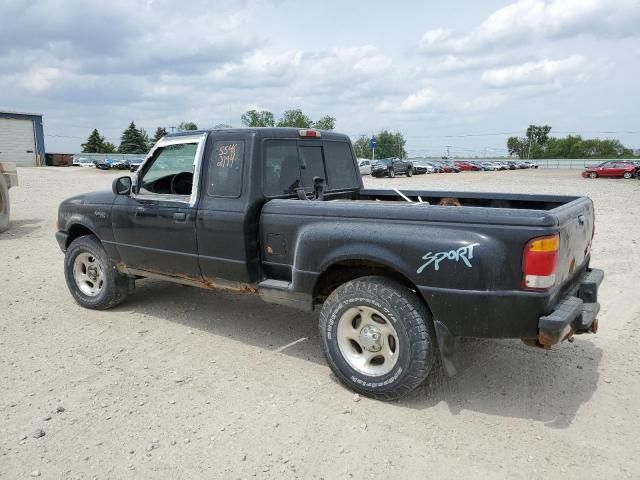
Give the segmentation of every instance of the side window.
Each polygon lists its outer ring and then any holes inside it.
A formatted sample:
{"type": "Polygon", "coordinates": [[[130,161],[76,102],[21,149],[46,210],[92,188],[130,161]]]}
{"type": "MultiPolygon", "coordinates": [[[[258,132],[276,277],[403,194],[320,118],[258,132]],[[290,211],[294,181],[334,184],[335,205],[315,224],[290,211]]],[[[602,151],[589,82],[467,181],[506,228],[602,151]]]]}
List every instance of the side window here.
{"type": "Polygon", "coordinates": [[[325,141],[324,144],[326,167],[328,178],[326,179],[329,189],[333,189],[354,188],[358,186],[358,178],[351,150],[347,142],[337,142],[325,141]]]}
{"type": "Polygon", "coordinates": [[[169,145],[161,148],[150,165],[144,173],[139,183],[141,194],[154,194],[191,195],[196,152],[198,144],[194,142],[169,145]]]}
{"type": "Polygon", "coordinates": [[[236,198],[240,196],[242,187],[242,176],[244,160],[244,141],[231,140],[227,141],[215,141],[208,161],[208,178],[207,193],[209,196],[222,197],[229,197],[236,198]]]}
{"type": "Polygon", "coordinates": [[[293,193],[294,189],[301,183],[297,144],[296,140],[270,140],[265,142],[264,153],[263,189],[266,196],[278,196],[293,193]]]}
{"type": "Polygon", "coordinates": [[[327,182],[321,146],[299,146],[301,163],[302,181],[303,185],[307,191],[312,191],[314,183],[313,179],[316,177],[322,178],[326,182],[327,182]]]}

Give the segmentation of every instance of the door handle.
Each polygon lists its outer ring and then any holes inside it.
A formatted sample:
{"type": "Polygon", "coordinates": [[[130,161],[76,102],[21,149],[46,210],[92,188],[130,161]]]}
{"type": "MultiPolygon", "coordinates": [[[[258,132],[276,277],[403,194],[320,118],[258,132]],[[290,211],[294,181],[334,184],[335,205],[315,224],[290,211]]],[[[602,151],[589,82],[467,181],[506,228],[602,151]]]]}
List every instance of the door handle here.
{"type": "Polygon", "coordinates": [[[176,212],[178,213],[174,213],[173,216],[175,222],[185,222],[187,218],[187,214],[183,212],[176,212]]]}

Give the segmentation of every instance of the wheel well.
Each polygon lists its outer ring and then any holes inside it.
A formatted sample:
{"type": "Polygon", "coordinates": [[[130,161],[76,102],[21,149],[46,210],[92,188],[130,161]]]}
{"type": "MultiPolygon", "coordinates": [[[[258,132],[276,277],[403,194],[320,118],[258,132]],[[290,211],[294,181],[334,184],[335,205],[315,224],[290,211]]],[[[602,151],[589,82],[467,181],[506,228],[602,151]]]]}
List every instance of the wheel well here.
{"type": "Polygon", "coordinates": [[[418,295],[418,289],[408,278],[396,270],[378,262],[366,260],[346,260],[333,264],[321,274],[316,283],[313,296],[314,304],[322,304],[330,294],[342,284],[360,277],[376,275],[391,278],[405,285],[418,295]]]}
{"type": "Polygon", "coordinates": [[[68,232],[68,236],[66,242],[66,248],[76,239],[83,236],[91,235],[95,235],[94,232],[87,227],[81,224],[74,224],[69,227],[68,232]]]}

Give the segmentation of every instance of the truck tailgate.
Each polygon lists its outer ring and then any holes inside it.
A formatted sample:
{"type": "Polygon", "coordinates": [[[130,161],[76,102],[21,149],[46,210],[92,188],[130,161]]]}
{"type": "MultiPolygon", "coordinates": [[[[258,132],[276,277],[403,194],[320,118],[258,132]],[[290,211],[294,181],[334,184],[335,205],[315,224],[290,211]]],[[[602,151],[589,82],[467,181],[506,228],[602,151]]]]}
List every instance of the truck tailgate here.
{"type": "Polygon", "coordinates": [[[582,197],[555,209],[553,213],[557,216],[559,224],[560,244],[558,263],[556,274],[556,284],[568,287],[565,283],[578,272],[586,269],[589,258],[594,230],[594,210],[592,201],[586,197],[582,197]]]}

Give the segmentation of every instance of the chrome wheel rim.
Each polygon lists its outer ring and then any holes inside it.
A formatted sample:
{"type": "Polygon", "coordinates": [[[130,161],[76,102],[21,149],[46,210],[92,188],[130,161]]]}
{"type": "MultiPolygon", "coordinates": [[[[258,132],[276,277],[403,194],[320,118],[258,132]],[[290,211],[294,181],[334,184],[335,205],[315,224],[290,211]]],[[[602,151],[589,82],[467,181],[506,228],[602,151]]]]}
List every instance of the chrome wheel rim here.
{"type": "Polygon", "coordinates": [[[337,330],[338,347],[344,359],[354,370],[371,377],[376,377],[384,375],[390,372],[396,364],[399,356],[399,344],[397,332],[387,317],[374,308],[367,306],[357,306],[349,309],[342,314],[338,323],[337,330]]]}
{"type": "Polygon", "coordinates": [[[91,297],[97,296],[102,290],[104,283],[104,269],[102,265],[95,256],[87,252],[82,252],[74,259],[73,272],[74,280],[77,286],[84,295],[91,297]]]}

